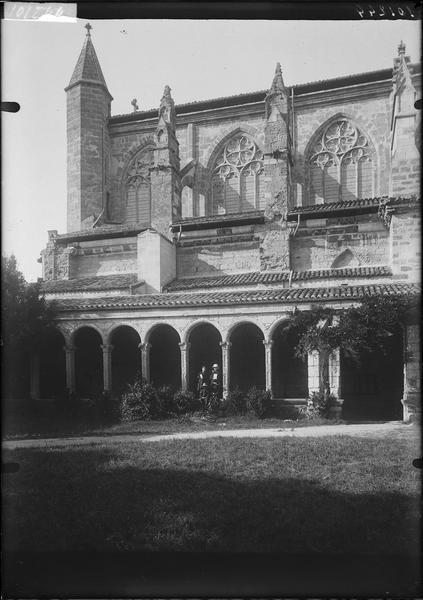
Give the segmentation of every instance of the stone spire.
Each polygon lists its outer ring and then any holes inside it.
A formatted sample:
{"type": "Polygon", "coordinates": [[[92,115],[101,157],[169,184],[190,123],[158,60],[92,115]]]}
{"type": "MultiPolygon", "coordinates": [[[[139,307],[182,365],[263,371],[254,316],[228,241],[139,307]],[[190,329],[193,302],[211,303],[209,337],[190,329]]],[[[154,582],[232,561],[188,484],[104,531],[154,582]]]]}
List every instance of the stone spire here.
{"type": "Polygon", "coordinates": [[[171,96],[171,89],[167,84],[164,89],[163,95],[161,99],[159,110],[159,126],[162,120],[167,124],[174,128],[176,123],[176,117],[174,105],[174,102],[171,96]]]}
{"type": "Polygon", "coordinates": [[[280,63],[278,62],[277,61],[275,72],[275,74],[268,94],[274,94],[283,93],[285,90],[285,86],[283,80],[282,72],[280,63]]]}
{"type": "Polygon", "coordinates": [[[108,183],[108,155],[110,146],[107,120],[110,115],[112,97],[109,92],[91,39],[91,25],[87,24],[85,40],[69,84],[65,90],[67,95],[67,149],[68,231],[76,231],[98,225],[107,213],[108,183]]]}
{"type": "Polygon", "coordinates": [[[269,119],[273,113],[273,118],[275,118],[275,109],[281,114],[287,114],[287,106],[288,94],[284,84],[281,67],[279,61],[276,66],[275,72],[271,86],[265,98],[266,115],[266,119],[269,119]]]}
{"type": "Polygon", "coordinates": [[[88,82],[100,84],[108,91],[107,85],[102,72],[92,41],[90,31],[92,28],[88,22],[85,27],[87,31],[84,43],[80,54],[68,86],[67,90],[77,84],[83,82],[88,82]]]}
{"type": "Polygon", "coordinates": [[[410,62],[410,56],[406,56],[406,46],[402,40],[398,46],[398,55],[394,58],[394,62],[393,73],[395,78],[399,71],[404,70],[404,66],[408,71],[408,66],[410,62]]]}

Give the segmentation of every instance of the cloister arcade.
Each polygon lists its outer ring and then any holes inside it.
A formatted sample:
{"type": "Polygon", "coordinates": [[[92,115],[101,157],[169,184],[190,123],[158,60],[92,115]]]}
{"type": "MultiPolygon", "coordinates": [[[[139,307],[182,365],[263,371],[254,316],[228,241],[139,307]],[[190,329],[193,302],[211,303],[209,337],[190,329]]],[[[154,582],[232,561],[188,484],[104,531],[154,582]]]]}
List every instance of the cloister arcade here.
{"type": "MultiPolygon", "coordinates": [[[[38,357],[33,361],[32,396],[45,398],[61,396],[67,390],[83,397],[92,397],[104,391],[120,394],[128,383],[139,373],[157,387],[168,385],[175,389],[195,390],[198,373],[204,364],[208,370],[216,362],[221,369],[223,395],[236,388],[246,391],[253,386],[271,390],[274,398],[300,401],[319,388],[319,356],[313,352],[304,361],[296,356],[294,351],[299,337],[294,330],[282,336],[286,315],[266,325],[250,318],[243,318],[223,326],[221,320],[199,319],[188,322],[167,321],[152,322],[147,328],[144,321],[107,324],[106,320],[59,323],[57,328],[41,348],[38,357]]],[[[331,391],[345,400],[345,414],[352,418],[380,418],[401,418],[404,382],[404,366],[402,338],[400,332],[392,338],[387,356],[371,356],[363,354],[361,364],[357,365],[336,351],[331,357],[329,368],[331,391]]]]}

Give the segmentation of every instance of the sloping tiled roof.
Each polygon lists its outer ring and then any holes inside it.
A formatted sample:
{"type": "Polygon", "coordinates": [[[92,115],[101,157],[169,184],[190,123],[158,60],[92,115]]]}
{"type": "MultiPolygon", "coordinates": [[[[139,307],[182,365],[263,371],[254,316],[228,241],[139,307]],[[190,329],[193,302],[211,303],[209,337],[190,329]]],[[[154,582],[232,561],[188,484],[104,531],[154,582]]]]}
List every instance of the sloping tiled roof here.
{"type": "Polygon", "coordinates": [[[171,229],[173,232],[177,232],[180,228],[183,230],[191,230],[212,227],[223,223],[228,226],[231,225],[264,222],[264,210],[256,210],[243,212],[222,214],[218,215],[211,215],[199,217],[191,217],[180,220],[172,224],[171,229]]]}
{"type": "Polygon", "coordinates": [[[95,228],[55,235],[54,239],[60,242],[85,241],[96,239],[106,239],[116,237],[123,237],[137,234],[146,229],[146,224],[137,223],[132,223],[127,225],[105,225],[95,228]]]}
{"type": "Polygon", "coordinates": [[[417,196],[414,195],[406,197],[390,197],[386,196],[335,202],[311,205],[292,208],[288,213],[288,218],[292,218],[303,215],[306,217],[311,216],[342,212],[378,212],[379,207],[384,206],[397,206],[413,204],[418,202],[417,196]]]}
{"type": "Polygon", "coordinates": [[[382,199],[380,198],[368,198],[366,199],[357,199],[345,201],[340,201],[329,203],[316,204],[307,206],[303,206],[292,208],[288,213],[288,217],[297,216],[298,214],[307,216],[310,215],[321,214],[338,211],[349,211],[359,209],[365,209],[367,213],[369,209],[374,212],[377,212],[379,206],[382,199]]]}
{"type": "Polygon", "coordinates": [[[394,296],[401,295],[418,296],[420,292],[419,284],[401,283],[391,283],[387,284],[357,285],[317,288],[295,288],[271,290],[192,293],[178,294],[174,293],[135,295],[127,296],[84,299],[62,299],[56,301],[57,311],[75,311],[119,309],[146,309],[192,307],[217,306],[253,305],[282,303],[291,303],[325,301],[358,300],[366,296],[394,296]]]}
{"type": "MultiPolygon", "coordinates": [[[[387,80],[392,77],[392,68],[388,68],[380,70],[347,75],[324,80],[319,80],[286,87],[290,95],[292,90],[296,96],[317,91],[332,89],[376,81],[387,80]]],[[[267,88],[266,90],[262,90],[189,102],[175,105],[176,114],[178,115],[216,108],[235,106],[252,103],[263,102],[268,92],[267,88]]],[[[137,120],[143,120],[156,117],[158,114],[158,108],[153,108],[143,111],[113,115],[110,119],[111,123],[114,123],[137,120]]]]}
{"type": "MultiPolygon", "coordinates": [[[[175,291],[204,288],[246,286],[246,285],[265,284],[271,284],[285,282],[289,281],[290,276],[290,272],[254,272],[222,276],[214,277],[207,277],[183,279],[176,279],[165,287],[169,291],[175,291]]],[[[386,266],[376,266],[372,267],[352,267],[304,271],[292,272],[291,281],[302,281],[306,280],[330,278],[373,277],[384,277],[391,276],[391,270],[386,266]]]]}
{"type": "Polygon", "coordinates": [[[129,290],[130,286],[137,283],[137,274],[118,274],[112,275],[86,277],[67,280],[54,280],[41,282],[41,291],[45,293],[56,293],[65,292],[88,291],[119,290],[129,290]]]}

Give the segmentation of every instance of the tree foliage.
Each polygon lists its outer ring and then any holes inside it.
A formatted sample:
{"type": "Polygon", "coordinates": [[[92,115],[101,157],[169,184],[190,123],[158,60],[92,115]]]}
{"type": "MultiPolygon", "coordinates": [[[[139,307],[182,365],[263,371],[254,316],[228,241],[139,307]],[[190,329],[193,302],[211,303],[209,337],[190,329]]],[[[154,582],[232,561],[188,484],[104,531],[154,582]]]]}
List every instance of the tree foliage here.
{"type": "Polygon", "coordinates": [[[365,297],[360,305],[342,309],[336,309],[331,307],[315,306],[309,311],[296,311],[286,325],[281,334],[285,335],[293,328],[297,330],[299,337],[299,341],[296,347],[296,355],[304,359],[309,352],[317,351],[324,355],[329,354],[338,348],[346,355],[359,362],[360,353],[375,351],[385,351],[387,338],[395,334],[399,324],[403,321],[411,305],[410,299],[406,297],[381,297],[365,297]]]}
{"type": "Polygon", "coordinates": [[[3,374],[7,380],[5,387],[8,394],[13,394],[12,388],[16,388],[18,380],[27,377],[28,360],[31,353],[42,341],[43,335],[51,323],[53,315],[53,308],[46,304],[45,300],[39,297],[39,283],[27,283],[24,276],[18,269],[15,256],[11,255],[10,257],[2,256],[2,269],[1,273],[2,289],[2,303],[1,307],[2,327],[1,337],[2,351],[3,374]]]}

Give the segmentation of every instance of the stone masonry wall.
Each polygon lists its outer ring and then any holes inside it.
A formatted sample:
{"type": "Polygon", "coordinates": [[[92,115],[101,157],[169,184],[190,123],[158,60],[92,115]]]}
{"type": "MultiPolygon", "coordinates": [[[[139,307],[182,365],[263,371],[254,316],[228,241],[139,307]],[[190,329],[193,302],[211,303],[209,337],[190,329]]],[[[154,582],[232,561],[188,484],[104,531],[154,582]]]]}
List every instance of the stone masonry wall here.
{"type": "Polygon", "coordinates": [[[68,171],[67,177],[68,187],[68,231],[76,231],[87,226],[91,226],[92,222],[101,212],[105,203],[106,187],[106,178],[107,134],[105,130],[106,121],[109,113],[109,100],[106,92],[102,87],[86,82],[82,82],[67,91],[67,107],[68,123],[67,127],[68,171]]]}
{"type": "MultiPolygon", "coordinates": [[[[197,124],[193,115],[193,123],[179,124],[176,128],[176,133],[179,144],[180,164],[182,170],[190,160],[196,160],[195,177],[196,192],[203,197],[203,202],[208,192],[210,175],[209,170],[209,163],[214,152],[225,138],[237,130],[245,131],[253,136],[259,147],[263,148],[264,138],[264,109],[263,115],[234,117],[228,116],[217,117],[204,120],[203,116],[199,114],[197,124]]],[[[135,153],[144,146],[153,143],[155,123],[138,124],[134,123],[130,128],[126,126],[120,130],[114,127],[111,132],[111,172],[110,197],[111,213],[119,219],[124,213],[122,207],[126,201],[122,185],[125,170],[135,153]]]]}
{"type": "Polygon", "coordinates": [[[191,248],[177,248],[177,277],[200,277],[208,275],[241,273],[260,270],[260,254],[258,241],[253,241],[249,242],[244,242],[220,245],[216,244],[191,248]]]}
{"type": "Polygon", "coordinates": [[[363,218],[359,221],[354,218],[339,220],[340,225],[334,225],[335,220],[311,220],[298,230],[295,236],[291,237],[291,268],[296,271],[331,268],[336,258],[342,260],[342,253],[345,258],[345,263],[334,266],[364,266],[389,265],[390,261],[389,252],[389,234],[382,222],[375,217],[371,220],[368,215],[367,219],[363,218]]]}
{"type": "Polygon", "coordinates": [[[392,270],[394,274],[401,275],[411,280],[420,281],[421,251],[421,227],[420,218],[417,208],[416,210],[401,214],[393,213],[390,226],[390,250],[392,270]]]}

